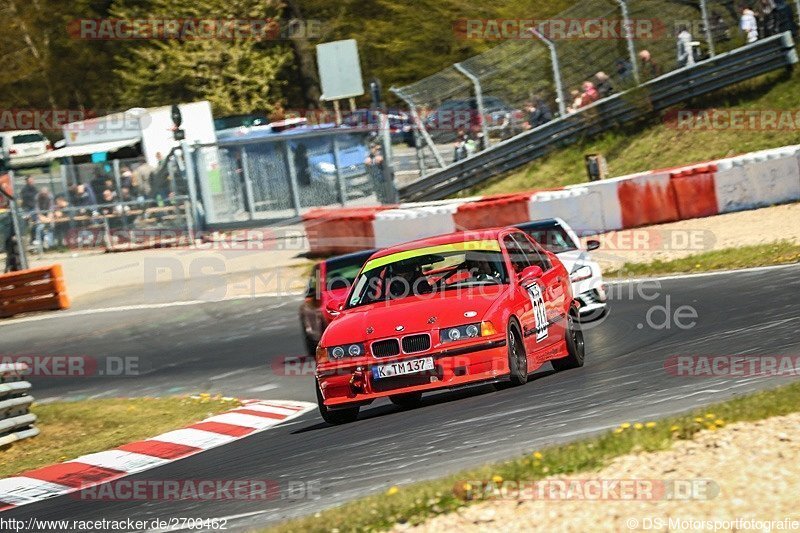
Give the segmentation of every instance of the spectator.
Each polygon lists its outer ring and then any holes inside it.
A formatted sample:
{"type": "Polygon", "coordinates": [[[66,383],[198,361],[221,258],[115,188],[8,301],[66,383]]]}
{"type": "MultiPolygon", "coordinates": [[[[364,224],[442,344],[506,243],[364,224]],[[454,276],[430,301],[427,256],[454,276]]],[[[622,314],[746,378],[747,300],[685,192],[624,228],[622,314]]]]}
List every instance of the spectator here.
{"type": "Polygon", "coordinates": [[[711,11],[711,28],[714,41],[719,42],[729,41],[731,38],[729,26],[720,13],[716,11],[711,11]]]}
{"type": "Polygon", "coordinates": [[[126,187],[122,187],[121,190],[120,198],[122,202],[129,202],[133,200],[132,194],[130,189],[126,187]]]}
{"type": "Polygon", "coordinates": [[[589,105],[595,102],[599,99],[599,94],[594,84],[589,81],[585,81],[582,85],[583,92],[581,95],[581,100],[580,107],[584,107],[589,105]]]}
{"type": "Polygon", "coordinates": [[[758,26],[755,14],[751,9],[745,7],[742,11],[742,16],[740,22],[740,28],[745,34],[747,43],[755,42],[758,38],[758,26]]]}
{"type": "Polygon", "coordinates": [[[49,230],[53,220],[53,210],[54,206],[53,199],[48,187],[42,187],[36,199],[37,208],[34,217],[34,233],[32,245],[36,247],[41,247],[44,249],[50,248],[53,243],[53,232],[49,230]]]}
{"type": "Polygon", "coordinates": [[[120,182],[120,188],[126,188],[130,190],[134,190],[134,183],[133,185],[134,177],[132,172],[129,167],[124,167],[121,169],[120,182]]]}
{"type": "Polygon", "coordinates": [[[606,73],[601,71],[596,73],[594,77],[596,81],[594,84],[596,88],[600,98],[606,98],[614,93],[614,89],[609,77],[606,73]]]}
{"type": "Polygon", "coordinates": [[[617,76],[620,80],[624,81],[630,79],[632,75],[633,68],[631,63],[629,59],[623,58],[618,58],[615,62],[615,67],[617,76]]]}
{"type": "Polygon", "coordinates": [[[69,206],[67,199],[62,195],[56,195],[54,203],[54,209],[52,216],[54,235],[54,242],[63,245],[70,228],[70,224],[69,220],[65,220],[69,215],[65,212],[69,206]]]}
{"type": "Polygon", "coordinates": [[[36,210],[36,201],[39,191],[35,184],[33,176],[28,176],[25,180],[25,184],[20,192],[22,209],[28,212],[32,212],[36,210]]]}
{"type": "Polygon", "coordinates": [[[795,40],[798,38],[798,27],[795,21],[791,6],[787,2],[786,0],[775,0],[775,22],[778,33],[783,33],[789,31],[795,40]]]}
{"type": "Polygon", "coordinates": [[[659,64],[655,62],[648,50],[641,50],[638,55],[640,67],[640,73],[643,81],[657,77],[661,74],[661,68],[659,64]]]}
{"type": "Polygon", "coordinates": [[[568,113],[573,113],[577,111],[581,107],[581,103],[582,99],[581,94],[577,89],[570,90],[570,95],[572,99],[572,103],[567,109],[568,113]]]}
{"type": "Polygon", "coordinates": [[[526,107],[528,113],[527,126],[528,129],[533,129],[549,122],[553,119],[553,115],[549,107],[545,101],[539,98],[538,98],[533,102],[529,102],[526,107]]]}
{"type": "Polygon", "coordinates": [[[132,186],[133,184],[132,194],[137,197],[142,199],[151,194],[151,179],[155,169],[146,162],[136,168],[132,174],[132,186]]]}
{"type": "Polygon", "coordinates": [[[36,200],[36,209],[39,211],[48,212],[52,210],[53,206],[54,199],[47,186],[43,186],[37,195],[36,200]]]}
{"type": "Polygon", "coordinates": [[[687,66],[691,66],[695,64],[694,55],[694,48],[692,44],[692,36],[686,26],[681,26],[677,38],[677,56],[678,68],[682,68],[687,66]]]}
{"type": "Polygon", "coordinates": [[[72,203],[75,207],[84,208],[95,208],[97,205],[97,199],[92,189],[84,184],[75,184],[72,189],[72,203]]]}
{"type": "Polygon", "coordinates": [[[760,34],[767,37],[777,34],[777,30],[775,16],[776,3],[772,0],[761,0],[759,8],[761,29],[760,34]]]}

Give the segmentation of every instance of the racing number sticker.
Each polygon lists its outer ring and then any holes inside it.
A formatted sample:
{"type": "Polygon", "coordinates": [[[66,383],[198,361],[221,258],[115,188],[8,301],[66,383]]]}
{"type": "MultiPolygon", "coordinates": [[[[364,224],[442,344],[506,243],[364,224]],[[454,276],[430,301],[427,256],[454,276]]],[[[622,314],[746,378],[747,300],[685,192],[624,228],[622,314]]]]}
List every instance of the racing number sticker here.
{"type": "Polygon", "coordinates": [[[532,303],[536,326],[536,340],[539,342],[547,338],[549,333],[547,316],[543,298],[542,291],[538,283],[533,283],[527,290],[532,303]]]}

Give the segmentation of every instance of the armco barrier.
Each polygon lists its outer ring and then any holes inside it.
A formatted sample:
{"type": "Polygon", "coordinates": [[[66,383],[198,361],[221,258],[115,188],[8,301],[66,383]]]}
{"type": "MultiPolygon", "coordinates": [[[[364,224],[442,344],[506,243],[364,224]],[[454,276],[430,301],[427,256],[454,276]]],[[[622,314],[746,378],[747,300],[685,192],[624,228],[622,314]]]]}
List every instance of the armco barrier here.
{"type": "Polygon", "coordinates": [[[62,269],[59,264],[47,267],[41,267],[0,275],[0,319],[18,314],[37,311],[65,309],[69,307],[69,301],[64,284],[62,269]]]}
{"type": "Polygon", "coordinates": [[[34,399],[30,394],[31,384],[22,378],[28,366],[20,363],[5,363],[0,365],[0,448],[4,447],[20,440],[38,435],[39,430],[33,426],[36,420],[36,416],[28,411],[34,399]]]}
{"type": "Polygon", "coordinates": [[[591,234],[708,216],[800,200],[800,145],[762,151],[722,160],[646,172],[552,190],[478,198],[402,205],[396,208],[330,210],[311,213],[304,218],[313,253],[336,253],[375,247],[382,247],[459,230],[504,226],[537,219],[559,217],[565,220],[580,234],[591,234]],[[323,232],[315,231],[319,226],[327,229],[323,232]]]}

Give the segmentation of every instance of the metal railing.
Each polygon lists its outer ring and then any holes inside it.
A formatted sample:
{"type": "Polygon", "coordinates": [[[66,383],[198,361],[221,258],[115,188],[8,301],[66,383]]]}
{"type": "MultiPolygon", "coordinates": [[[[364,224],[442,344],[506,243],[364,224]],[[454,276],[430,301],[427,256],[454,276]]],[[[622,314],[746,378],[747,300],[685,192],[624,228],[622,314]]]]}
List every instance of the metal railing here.
{"type": "Polygon", "coordinates": [[[23,379],[23,375],[27,369],[27,365],[20,363],[0,363],[0,448],[7,446],[15,442],[38,435],[40,430],[34,426],[36,415],[28,411],[34,399],[30,394],[31,383],[23,379]]]}
{"type": "Polygon", "coordinates": [[[626,122],[643,118],[681,102],[775,70],[788,68],[797,63],[798,58],[791,35],[787,32],[736,49],[684,68],[665,74],[631,89],[604,99],[491,147],[484,151],[432,173],[425,178],[398,189],[401,200],[407,201],[438,200],[474,186],[492,177],[527,163],[558,147],[572,143],[583,137],[596,134],[626,122]]]}

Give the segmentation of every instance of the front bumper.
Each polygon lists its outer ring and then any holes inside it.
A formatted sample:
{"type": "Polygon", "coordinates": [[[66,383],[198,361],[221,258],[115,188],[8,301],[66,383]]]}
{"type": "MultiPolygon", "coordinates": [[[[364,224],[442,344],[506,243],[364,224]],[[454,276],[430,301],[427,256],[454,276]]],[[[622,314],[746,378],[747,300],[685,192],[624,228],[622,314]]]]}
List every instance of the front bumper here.
{"type": "Polygon", "coordinates": [[[607,308],[607,293],[605,289],[605,285],[600,285],[595,288],[590,289],[579,294],[575,298],[580,304],[579,311],[580,317],[590,317],[595,315],[602,316],[607,308]]]}
{"type": "Polygon", "coordinates": [[[366,404],[378,398],[399,394],[445,389],[498,378],[509,374],[505,337],[498,338],[483,338],[473,343],[444,349],[380,359],[372,358],[367,363],[337,364],[320,365],[317,370],[317,378],[325,405],[329,407],[343,407],[356,404],[366,404]],[[374,379],[372,372],[373,366],[429,357],[434,357],[434,370],[398,376],[374,379]]]}

